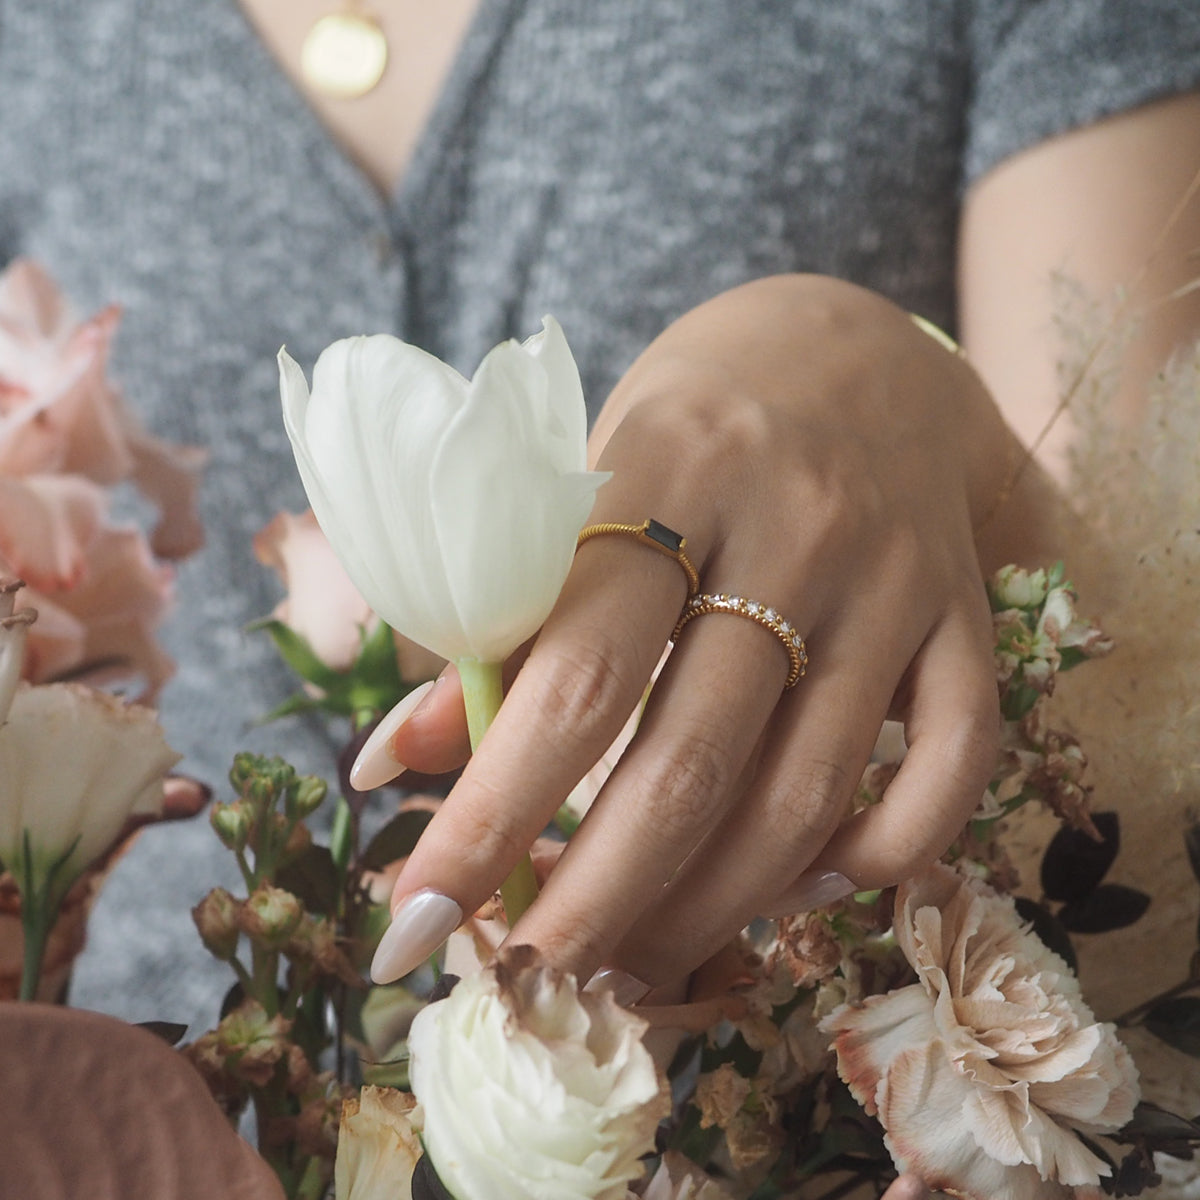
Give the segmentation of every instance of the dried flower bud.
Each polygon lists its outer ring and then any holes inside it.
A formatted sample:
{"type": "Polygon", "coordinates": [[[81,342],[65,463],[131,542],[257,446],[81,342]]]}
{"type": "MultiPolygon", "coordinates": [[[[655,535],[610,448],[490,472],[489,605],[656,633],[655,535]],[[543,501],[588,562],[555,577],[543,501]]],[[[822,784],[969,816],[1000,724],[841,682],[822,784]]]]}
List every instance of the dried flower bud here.
{"type": "Polygon", "coordinates": [[[990,588],[994,609],[1016,608],[1021,609],[1039,607],[1045,599],[1049,588],[1046,570],[1040,568],[1032,572],[1010,564],[996,572],[991,581],[990,588]]]}
{"type": "Polygon", "coordinates": [[[291,893],[270,885],[262,885],[245,901],[238,914],[239,926],[255,944],[269,950],[280,950],[286,945],[304,916],[304,909],[298,898],[291,893]]]}
{"type": "Polygon", "coordinates": [[[216,1029],[217,1045],[228,1069],[239,1079],[255,1087],[265,1087],[274,1076],[276,1067],[287,1056],[292,1022],[280,1014],[269,1018],[262,1006],[253,1000],[247,1000],[227,1015],[216,1029]]]}
{"type": "Polygon", "coordinates": [[[311,967],[324,976],[336,978],[353,987],[366,987],[365,981],[339,943],[336,928],[329,918],[313,919],[306,914],[285,947],[285,953],[293,962],[311,967]]]}
{"type": "Polygon", "coordinates": [[[286,798],[286,811],[289,818],[301,820],[312,814],[324,800],[327,792],[327,786],[324,781],[314,776],[306,776],[296,780],[288,790],[286,798]]]}
{"type": "Polygon", "coordinates": [[[232,803],[216,803],[210,811],[210,823],[223,844],[230,850],[237,851],[244,849],[248,841],[253,823],[251,811],[245,803],[239,800],[232,803]]]}
{"type": "Polygon", "coordinates": [[[218,887],[210,891],[197,906],[192,909],[192,916],[205,947],[219,960],[230,961],[234,957],[241,930],[238,919],[242,904],[226,890],[218,887]]]}

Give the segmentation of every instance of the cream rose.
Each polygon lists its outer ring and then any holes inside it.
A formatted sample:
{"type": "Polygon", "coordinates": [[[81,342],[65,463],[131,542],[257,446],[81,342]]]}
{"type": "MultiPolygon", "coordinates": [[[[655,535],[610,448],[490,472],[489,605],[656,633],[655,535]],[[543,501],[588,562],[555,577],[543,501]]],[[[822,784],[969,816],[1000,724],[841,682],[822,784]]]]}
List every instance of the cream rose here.
{"type": "Polygon", "coordinates": [[[1112,1132],[1130,1119],[1138,1097],[1136,1070],[1111,1025],[1097,1024],[1066,964],[1022,924],[1012,901],[940,864],[898,889],[894,928],[901,949],[919,976],[919,983],[833,1011],[822,1026],[835,1034],[839,1072],[865,1110],[880,1117],[896,1165],[923,1178],[929,1186],[972,1200],[1052,1200],[1089,1194],[1110,1169],[1075,1134],[1112,1132]]]}
{"type": "Polygon", "coordinates": [[[656,1125],[670,1108],[666,1086],[641,1040],[646,1023],[617,1005],[610,995],[578,995],[574,979],[543,966],[530,946],[502,952],[489,969],[460,981],[448,998],[425,1008],[414,1020],[409,1037],[411,1086],[423,1109],[424,1145],[444,1185],[459,1200],[625,1200],[627,1183],[643,1174],[639,1158],[653,1148],[656,1125]]]}

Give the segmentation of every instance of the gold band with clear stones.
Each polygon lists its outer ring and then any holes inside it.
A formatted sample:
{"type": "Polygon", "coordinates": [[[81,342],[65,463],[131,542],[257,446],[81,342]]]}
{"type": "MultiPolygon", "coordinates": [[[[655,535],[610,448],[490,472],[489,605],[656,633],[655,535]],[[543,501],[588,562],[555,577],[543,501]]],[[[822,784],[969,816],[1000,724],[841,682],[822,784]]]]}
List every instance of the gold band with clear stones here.
{"type": "Polygon", "coordinates": [[[688,597],[695,597],[699,588],[698,573],[685,552],[686,538],[653,519],[647,519],[640,524],[616,523],[612,522],[589,525],[580,532],[577,539],[577,548],[592,537],[611,534],[619,534],[632,537],[641,543],[651,547],[676,561],[684,571],[688,582],[688,597]]]}
{"type": "Polygon", "coordinates": [[[750,619],[777,636],[788,654],[790,669],[784,685],[785,690],[792,688],[806,672],[808,657],[804,639],[774,608],[758,602],[727,594],[708,594],[700,593],[688,598],[670,639],[675,641],[688,621],[697,616],[724,612],[750,619]]]}

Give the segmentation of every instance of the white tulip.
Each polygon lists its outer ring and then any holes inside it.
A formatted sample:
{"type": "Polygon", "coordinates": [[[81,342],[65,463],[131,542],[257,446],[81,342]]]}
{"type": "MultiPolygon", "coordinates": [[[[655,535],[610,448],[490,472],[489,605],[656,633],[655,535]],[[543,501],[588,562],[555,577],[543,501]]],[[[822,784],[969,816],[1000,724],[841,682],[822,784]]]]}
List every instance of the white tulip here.
{"type": "Polygon", "coordinates": [[[646,1022],[618,1006],[609,994],[577,994],[574,978],[541,965],[528,945],[503,951],[487,970],[461,980],[446,999],[428,1006],[415,1017],[409,1035],[411,1085],[423,1112],[423,1142],[442,1183],[457,1200],[626,1200],[626,1183],[643,1175],[640,1157],[653,1149],[656,1126],[670,1108],[668,1091],[642,1041],[646,1022]]]}
{"type": "Polygon", "coordinates": [[[0,859],[21,885],[28,879],[40,890],[53,863],[69,855],[55,873],[54,890],[61,895],[73,880],[110,847],[130,816],[161,813],[164,775],[180,758],[168,745],[153,712],[78,684],[55,684],[33,687],[22,683],[17,690],[5,725],[0,728],[0,859]],[[31,853],[27,862],[24,847],[27,834],[31,853]]]}
{"type": "Polygon", "coordinates": [[[589,515],[597,487],[608,476],[586,470],[586,415],[578,372],[559,324],[547,316],[542,332],[522,344],[510,340],[492,349],[470,381],[434,357],[391,336],[356,337],[333,343],[317,359],[311,393],[300,367],[282,350],[279,356],[284,420],[312,509],[350,577],[371,608],[399,632],[446,659],[499,663],[539,628],[552,608],[571,564],[576,537],[589,515]]]}

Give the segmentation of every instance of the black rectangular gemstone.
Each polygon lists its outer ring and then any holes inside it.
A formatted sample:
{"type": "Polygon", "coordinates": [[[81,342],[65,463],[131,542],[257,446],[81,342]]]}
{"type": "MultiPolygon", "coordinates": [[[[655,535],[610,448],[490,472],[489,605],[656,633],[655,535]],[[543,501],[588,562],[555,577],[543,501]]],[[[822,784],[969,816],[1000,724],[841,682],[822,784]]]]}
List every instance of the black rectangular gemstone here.
{"type": "Polygon", "coordinates": [[[648,519],[645,535],[672,554],[678,554],[682,547],[684,540],[683,536],[675,532],[653,519],[648,519]]]}

